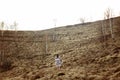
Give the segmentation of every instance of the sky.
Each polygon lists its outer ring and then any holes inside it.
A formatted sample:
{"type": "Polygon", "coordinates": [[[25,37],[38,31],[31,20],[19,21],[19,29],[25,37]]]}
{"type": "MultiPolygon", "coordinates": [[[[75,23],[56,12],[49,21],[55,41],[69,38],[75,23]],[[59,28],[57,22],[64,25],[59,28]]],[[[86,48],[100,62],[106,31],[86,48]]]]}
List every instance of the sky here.
{"type": "Polygon", "coordinates": [[[108,8],[111,8],[113,13],[113,17],[118,16],[120,16],[120,4],[119,6],[120,1],[118,0],[0,0],[0,22],[4,21],[6,23],[4,24],[10,25],[17,21],[18,25],[18,30],[41,30],[46,29],[63,26],[68,25],[76,24],[80,23],[80,18],[84,18],[86,22],[99,20],[103,19],[105,10],[108,8]]]}

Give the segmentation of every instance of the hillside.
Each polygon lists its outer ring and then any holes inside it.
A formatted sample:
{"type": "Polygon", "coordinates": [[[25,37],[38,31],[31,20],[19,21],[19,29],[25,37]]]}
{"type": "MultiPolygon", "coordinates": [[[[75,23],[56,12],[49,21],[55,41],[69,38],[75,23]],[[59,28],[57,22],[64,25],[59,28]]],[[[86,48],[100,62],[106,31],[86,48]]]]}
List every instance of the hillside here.
{"type": "Polygon", "coordinates": [[[111,38],[110,31],[108,24],[108,20],[92,22],[87,23],[83,24],[78,24],[60,27],[42,31],[17,31],[17,34],[13,31],[4,31],[4,36],[0,35],[0,52],[1,50],[0,57],[1,61],[3,60],[5,60],[7,64],[4,65],[6,66],[2,66],[3,63],[1,62],[0,69],[0,80],[119,80],[120,78],[120,64],[119,66],[120,60],[120,17],[115,17],[117,18],[112,18],[113,23],[113,27],[114,39],[111,38]],[[63,64],[62,65],[61,70],[56,69],[54,62],[54,58],[55,54],[59,54],[62,59],[63,64]],[[104,24],[106,27],[106,32],[105,36],[103,35],[101,26],[103,25],[102,22],[106,22],[104,24]],[[10,68],[5,69],[7,68],[5,67],[9,65],[11,62],[10,68]],[[46,49],[46,43],[47,45],[47,52],[46,49]]]}

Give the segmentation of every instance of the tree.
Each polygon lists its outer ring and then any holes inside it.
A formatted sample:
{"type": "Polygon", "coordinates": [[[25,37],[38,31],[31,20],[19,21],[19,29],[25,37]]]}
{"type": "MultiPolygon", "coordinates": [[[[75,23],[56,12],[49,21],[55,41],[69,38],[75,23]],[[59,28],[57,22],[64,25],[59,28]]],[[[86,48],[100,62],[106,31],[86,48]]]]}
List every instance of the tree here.
{"type": "Polygon", "coordinates": [[[1,39],[1,45],[0,46],[1,46],[0,59],[0,66],[2,64],[4,56],[4,45],[3,41],[4,37],[4,22],[2,22],[4,21],[0,22],[1,36],[2,41],[1,39]]]}
{"type": "Polygon", "coordinates": [[[45,48],[46,52],[44,53],[48,54],[48,36],[46,32],[46,38],[45,43],[46,41],[45,46],[46,44],[45,48]]]}
{"type": "Polygon", "coordinates": [[[101,32],[103,39],[102,37],[104,43],[105,39],[105,30],[104,21],[102,19],[101,24],[101,32]]]}
{"type": "Polygon", "coordinates": [[[4,31],[4,27],[5,23],[2,21],[0,24],[0,28],[2,32],[1,35],[3,36],[4,31]]]}
{"type": "Polygon", "coordinates": [[[16,20],[13,24],[14,26],[16,32],[17,30],[18,22],[17,24],[16,20]]]}
{"type": "Polygon", "coordinates": [[[107,41],[106,43],[107,38],[106,34],[107,36],[107,32],[106,23],[105,16],[104,18],[101,22],[101,33],[102,37],[101,38],[103,43],[103,47],[104,49],[107,45],[107,41]]]}
{"type": "Polygon", "coordinates": [[[112,11],[109,7],[108,10],[107,8],[104,14],[105,19],[108,19],[109,23],[110,30],[111,34],[111,38],[114,38],[113,30],[112,21],[112,11]]]}
{"type": "Polygon", "coordinates": [[[15,31],[15,40],[17,37],[17,29],[18,23],[15,21],[13,24],[13,28],[15,31]]]}
{"type": "Polygon", "coordinates": [[[56,34],[56,27],[57,19],[53,19],[54,23],[54,27],[53,34],[52,40],[53,38],[53,42],[55,42],[57,37],[56,34]]]}
{"type": "Polygon", "coordinates": [[[85,18],[80,18],[80,21],[83,25],[85,22],[85,18]]]}
{"type": "Polygon", "coordinates": [[[41,59],[42,64],[45,64],[45,60],[47,55],[49,54],[48,49],[48,35],[45,31],[45,35],[44,33],[43,38],[41,46],[42,50],[41,59]]]}
{"type": "MultiPolygon", "coordinates": [[[[10,57],[7,57],[7,54],[5,54],[5,49],[7,49],[5,44],[4,37],[5,37],[4,34],[4,30],[5,30],[12,27],[5,25],[6,24],[2,21],[0,24],[1,35],[0,38],[1,36],[1,40],[0,44],[1,42],[0,47],[1,48],[0,51],[1,51],[0,54],[0,72],[2,67],[2,70],[8,70],[11,66],[12,63],[10,59],[9,61],[10,57]]],[[[16,36],[17,28],[17,23],[15,21],[13,28],[11,29],[15,30],[15,36],[16,36]]],[[[14,40],[14,42],[15,42],[15,41],[14,40]]],[[[16,37],[15,37],[15,38],[16,38],[16,37]]]]}
{"type": "Polygon", "coordinates": [[[15,30],[14,41],[15,45],[17,49],[16,51],[18,51],[18,47],[17,38],[17,29],[18,23],[15,21],[13,24],[13,30],[15,30]]]}

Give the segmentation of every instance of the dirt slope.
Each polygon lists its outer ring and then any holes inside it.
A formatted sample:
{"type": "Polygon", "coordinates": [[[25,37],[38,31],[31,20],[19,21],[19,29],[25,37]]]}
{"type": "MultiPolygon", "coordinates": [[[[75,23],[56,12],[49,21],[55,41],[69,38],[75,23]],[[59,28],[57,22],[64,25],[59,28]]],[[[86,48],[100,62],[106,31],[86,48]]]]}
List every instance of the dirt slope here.
{"type": "Polygon", "coordinates": [[[8,56],[4,59],[9,59],[12,63],[11,67],[12,66],[13,67],[8,70],[3,71],[1,65],[0,68],[0,80],[119,80],[120,78],[120,64],[119,66],[120,60],[120,28],[120,17],[117,17],[113,19],[113,29],[115,38],[113,40],[110,35],[109,27],[105,28],[107,29],[106,34],[106,40],[103,40],[103,36],[101,30],[101,21],[92,22],[92,23],[79,24],[62,27],[57,28],[43,31],[39,31],[33,32],[32,31],[26,32],[18,31],[17,33],[17,37],[15,37],[15,32],[7,31],[4,32],[4,37],[0,36],[0,46],[1,44],[0,50],[4,49],[5,56],[8,56]],[[60,70],[55,68],[54,61],[54,56],[56,53],[60,54],[63,63],[62,66],[60,70]],[[47,52],[46,54],[46,50],[45,46],[47,40],[47,52]]]}

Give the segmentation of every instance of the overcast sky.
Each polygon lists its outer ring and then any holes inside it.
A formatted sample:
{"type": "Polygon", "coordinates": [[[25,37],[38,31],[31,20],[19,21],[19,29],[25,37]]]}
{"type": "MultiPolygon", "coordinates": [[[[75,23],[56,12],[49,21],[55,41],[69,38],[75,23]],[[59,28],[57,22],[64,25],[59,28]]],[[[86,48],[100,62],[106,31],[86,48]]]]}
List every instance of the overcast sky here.
{"type": "Polygon", "coordinates": [[[7,24],[12,24],[15,20],[18,24],[18,29],[23,30],[39,30],[46,29],[54,27],[55,23],[56,23],[56,26],[60,26],[73,24],[80,23],[80,18],[82,18],[84,17],[86,21],[92,21],[96,20],[103,19],[104,13],[104,12],[107,8],[111,8],[113,10],[114,16],[119,16],[120,14],[120,4],[119,6],[120,1],[118,0],[0,0],[0,22],[3,21],[7,24]]]}

